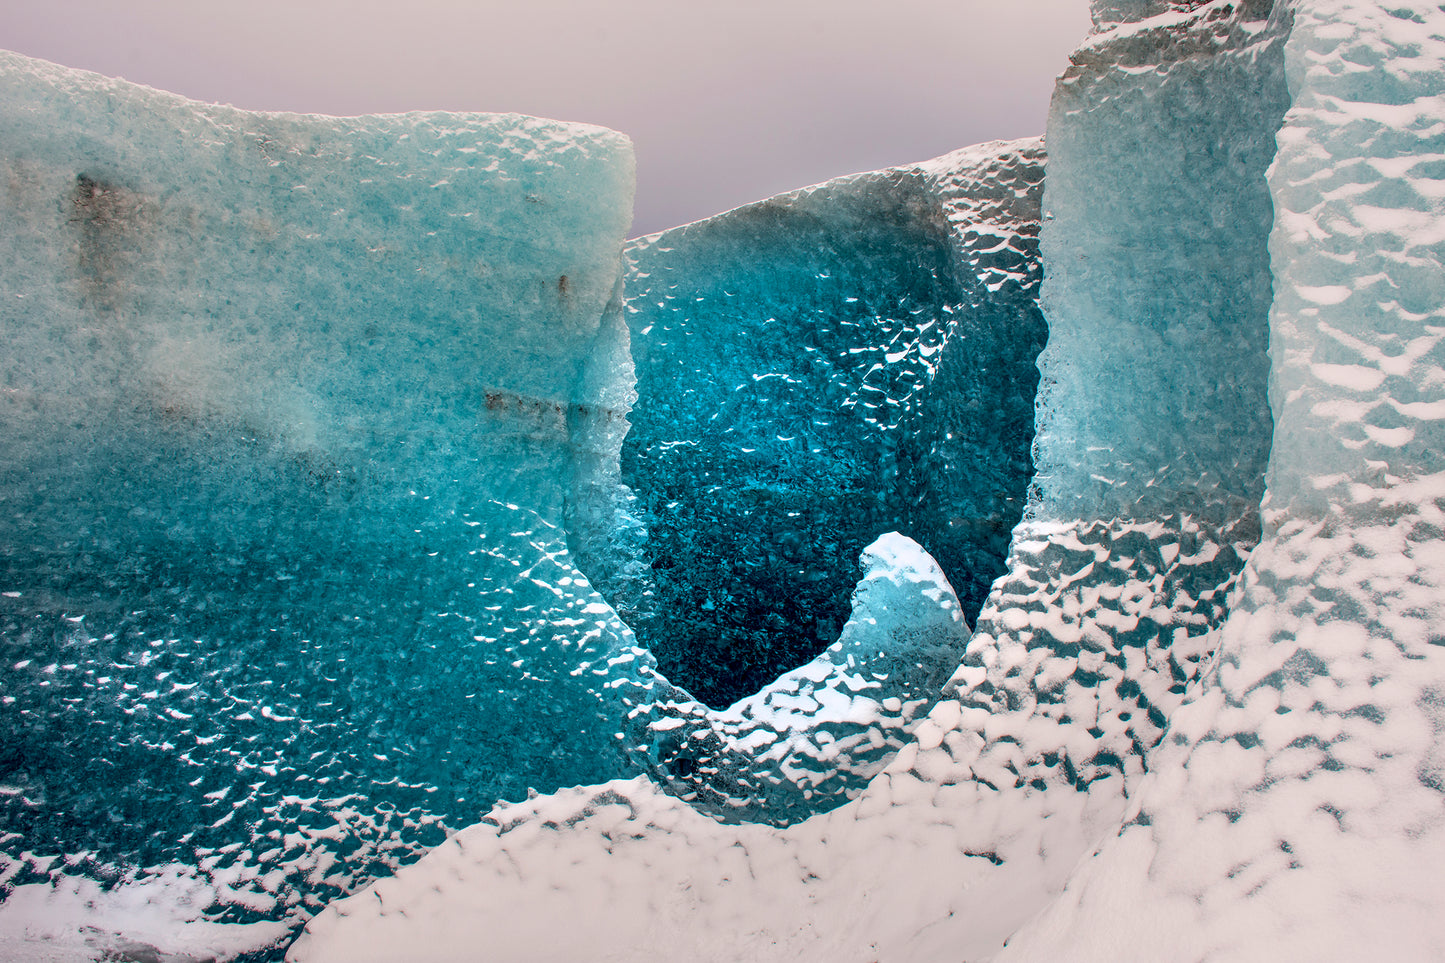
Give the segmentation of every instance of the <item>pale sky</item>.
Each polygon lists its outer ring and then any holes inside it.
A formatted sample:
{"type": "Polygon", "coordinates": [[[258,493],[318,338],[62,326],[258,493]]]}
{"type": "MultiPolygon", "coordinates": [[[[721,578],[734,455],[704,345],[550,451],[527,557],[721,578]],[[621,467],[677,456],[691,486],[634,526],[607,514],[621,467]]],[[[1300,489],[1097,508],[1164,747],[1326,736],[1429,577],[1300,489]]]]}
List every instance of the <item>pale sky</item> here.
{"type": "Polygon", "coordinates": [[[920,160],[977,142],[1042,134],[1053,80],[1088,29],[1087,0],[731,0],[727,4],[694,0],[245,0],[6,0],[0,7],[0,47],[207,100],[253,109],[349,114],[427,109],[513,111],[610,126],[633,137],[639,161],[635,235],[701,218],[746,202],[846,173],[920,160]]]}

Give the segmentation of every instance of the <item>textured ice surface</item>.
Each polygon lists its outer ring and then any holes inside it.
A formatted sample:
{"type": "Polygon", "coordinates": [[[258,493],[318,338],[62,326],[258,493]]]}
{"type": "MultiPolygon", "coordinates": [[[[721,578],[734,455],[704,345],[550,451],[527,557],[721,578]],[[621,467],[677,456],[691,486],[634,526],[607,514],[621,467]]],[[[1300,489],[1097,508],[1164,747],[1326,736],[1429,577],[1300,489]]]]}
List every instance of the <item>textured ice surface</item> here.
{"type": "Polygon", "coordinates": [[[861,559],[865,574],[853,594],[851,615],[838,640],[813,660],[725,710],[712,710],[675,687],[660,681],[630,714],[629,743],[644,768],[673,793],[722,821],[750,821],[788,825],[854,796],[900,749],[935,702],[970,636],[954,592],[935,561],[908,537],[890,532],[866,548],[861,559]]]}
{"type": "MultiPolygon", "coordinates": [[[[626,351],[617,290],[632,187],[631,145],[612,131],[516,116],[426,114],[348,119],[245,114],[3,54],[0,88],[0,562],[0,862],[8,895],[0,929],[32,924],[26,886],[68,875],[162,891],[146,867],[191,866],[186,900],[212,924],[294,919],[474,821],[498,798],[629,773],[615,738],[624,703],[600,682],[610,660],[631,651],[631,637],[569,561],[563,525],[568,494],[615,482],[617,378],[604,369],[626,351]]],[[[56,914],[92,903],[83,883],[62,880],[46,898],[56,914]]]]}
{"type": "MultiPolygon", "coordinates": [[[[6,256],[0,320],[9,342],[0,397],[0,646],[0,847],[0,948],[6,953],[233,953],[278,939],[328,899],[392,870],[503,799],[648,769],[719,818],[792,822],[845,801],[891,758],[935,701],[969,634],[955,595],[933,558],[905,536],[874,531],[851,618],[830,650],[727,712],[709,710],[666,680],[573,561],[580,556],[612,576],[636,559],[607,553],[628,542],[617,459],[634,386],[618,287],[632,176],[630,145],[610,131],[515,116],[431,115],[346,119],[245,114],[7,55],[0,62],[6,256]]],[[[1025,149],[1017,182],[980,190],[969,169],[997,152],[936,165],[930,217],[944,234],[932,256],[952,267],[948,220],[963,205],[1038,205],[1038,162],[1025,149]]]]}
{"type": "Polygon", "coordinates": [[[1009,533],[1021,514],[1029,475],[1037,358],[1046,331],[1038,307],[1037,229],[1043,174],[1041,145],[1032,141],[964,150],[924,164],[841,178],[633,242],[626,307],[639,393],[622,453],[623,480],[634,490],[646,537],[641,549],[643,579],[598,583],[669,677],[710,705],[724,707],[817,654],[839,636],[859,552],[882,532],[898,531],[916,540],[940,562],[971,621],[1003,563],[1009,533]]]}
{"type": "Polygon", "coordinates": [[[1153,755],[1124,829],[1082,868],[1059,903],[1012,942],[1006,959],[1116,959],[1121,946],[1143,959],[1437,959],[1445,953],[1439,898],[1445,878],[1445,710],[1445,436],[1445,15],[1432,4],[1389,8],[1343,0],[1296,2],[1286,56],[1292,100],[1269,179],[1276,217],[1270,244],[1276,291],[1271,317],[1272,399],[1276,423],[1261,544],[1245,569],[1240,600],[1224,627],[1217,665],[1193,703],[1173,716],[1170,737],[1153,755]]]}
{"type": "MultiPolygon", "coordinates": [[[[296,961],[474,957],[480,946],[499,958],[778,960],[1438,958],[1445,950],[1439,914],[1445,781],[1445,467],[1442,462],[1445,217],[1445,26],[1440,11],[1332,0],[1265,3],[1096,2],[1096,29],[1059,82],[1049,125],[1050,154],[1041,239],[1049,346],[1040,358],[1036,484],[946,694],[922,715],[872,689],[830,715],[852,676],[837,670],[855,637],[727,710],[709,710],[651,671],[646,649],[620,647],[600,695],[631,709],[620,723],[658,780],[618,779],[499,806],[415,863],[327,907],[289,953],[296,961]],[[836,746],[837,721],[859,706],[875,713],[869,733],[910,738],[893,758],[836,746]],[[853,800],[791,825],[814,785],[853,800]]],[[[637,327],[639,447],[625,476],[643,509],[634,525],[605,447],[617,443],[616,423],[596,425],[586,459],[568,455],[567,506],[548,516],[613,600],[644,617],[669,605],[664,585],[641,578],[668,543],[666,486],[713,470],[682,459],[699,421],[726,406],[689,408],[657,388],[717,375],[706,391],[753,387],[727,357],[749,341],[697,327],[678,259],[693,249],[653,250],[671,281],[650,272],[657,324],[637,327]]],[[[851,624],[958,626],[955,607],[925,552],[892,535],[873,545],[851,624]],[[890,624],[876,605],[896,592],[915,613],[890,624]]],[[[732,473],[712,502],[723,540],[745,530],[734,513],[797,437],[778,431],[775,447],[725,438],[710,451],[732,473]]],[[[110,919],[145,901],[123,884],[101,899],[72,873],[55,888],[18,886],[0,911],[0,932],[79,901],[110,919]]],[[[903,415],[936,392],[939,375],[904,351],[875,422],[902,444],[958,405],[944,404],[906,429],[903,415]]],[[[191,898],[264,899],[266,886],[220,891],[268,856],[244,854],[151,874],[191,898]]],[[[945,298],[1024,274],[988,275],[989,239],[1019,234],[978,229],[977,266],[956,257],[952,282],[927,265],[945,298]]],[[[13,663],[33,700],[73,669],[59,659],[13,663]]],[[[997,145],[954,169],[960,199],[984,196],[970,173],[1008,155],[997,145]]],[[[595,391],[628,362],[615,340],[578,382],[595,391]]],[[[858,462],[886,466],[889,449],[863,430],[843,437],[858,462]]],[[[938,196],[929,166],[889,176],[913,197],[938,196]]],[[[796,298],[810,261],[784,258],[778,297],[796,298]]],[[[990,227],[990,207],[959,204],[947,237],[967,239],[969,215],[990,227]]],[[[751,428],[767,410],[813,415],[798,399],[764,394],[751,428]]],[[[182,947],[239,945],[203,930],[216,919],[174,913],[203,927],[182,947]]],[[[170,685],[126,675],[131,708],[170,685]]],[[[75,247],[111,263],[114,249],[88,241],[75,247]]],[[[746,331],[746,311],[712,316],[746,331]]],[[[264,925],[266,908],[226,918],[264,925]]],[[[166,928],[136,926],[135,946],[166,928]]]]}
{"type": "Polygon", "coordinates": [[[486,938],[514,955],[662,956],[707,959],[1084,959],[1435,958],[1441,954],[1442,673],[1445,477],[1441,463],[1442,150],[1445,44],[1439,11],[1328,0],[1291,4],[1097,3],[1096,30],[1059,83],[1050,120],[1043,248],[1049,345],[1041,359],[1037,487],[952,684],[897,758],[849,805],[784,829],[709,825],[647,784],[619,782],[503,808],[395,878],[315,919],[295,959],[383,958],[420,932],[444,932],[451,946],[486,938]],[[546,919],[572,921],[569,933],[542,939],[546,919]]]}
{"type": "Polygon", "coordinates": [[[618,530],[593,542],[612,553],[583,552],[585,568],[645,641],[671,652],[675,669],[637,695],[623,735],[634,759],[664,786],[720,819],[789,824],[850,799],[892,756],[937,698],[969,635],[950,583],[979,593],[1000,569],[998,529],[1016,520],[1028,478],[1031,407],[1042,324],[1035,298],[1039,276],[1036,241],[1043,155],[1037,140],[982,145],[910,167],[847,177],[635,242],[628,307],[639,394],[622,466],[618,530]],[[958,563],[951,579],[916,541],[896,533],[865,552],[866,576],[837,646],[726,709],[709,709],[688,687],[733,675],[763,676],[760,666],[793,665],[820,649],[818,633],[839,634],[817,615],[849,597],[855,565],[832,573],[838,552],[893,526],[902,527],[958,563]]]}
{"type": "Polygon", "coordinates": [[[1041,513],[1049,517],[1145,520],[1188,514],[1210,528],[1230,525],[1258,510],[1270,440],[1266,317],[1271,295],[1267,242],[1272,209],[1263,174],[1274,152],[1274,136],[1287,103],[1277,32],[1217,4],[1191,5],[1200,9],[1098,34],[1077,53],[1056,87],[1047,137],[1051,161],[1045,201],[1050,221],[1041,240],[1048,275],[1043,295],[1050,340],[1043,357],[1037,475],[1041,513]]]}
{"type": "Polygon", "coordinates": [[[1281,27],[1228,4],[1207,4],[1097,35],[1079,51],[1057,85],[1048,128],[1050,158],[1041,246],[1047,270],[1041,296],[1051,332],[1040,360],[1036,492],[1030,515],[1014,533],[1008,574],[997,583],[957,678],[961,703],[990,713],[990,726],[971,774],[1007,793],[1025,788],[1127,792],[1213,649],[1233,581],[1258,536],[1258,509],[1273,425],[1267,403],[1270,203],[1264,177],[1286,102],[1281,27]]]}

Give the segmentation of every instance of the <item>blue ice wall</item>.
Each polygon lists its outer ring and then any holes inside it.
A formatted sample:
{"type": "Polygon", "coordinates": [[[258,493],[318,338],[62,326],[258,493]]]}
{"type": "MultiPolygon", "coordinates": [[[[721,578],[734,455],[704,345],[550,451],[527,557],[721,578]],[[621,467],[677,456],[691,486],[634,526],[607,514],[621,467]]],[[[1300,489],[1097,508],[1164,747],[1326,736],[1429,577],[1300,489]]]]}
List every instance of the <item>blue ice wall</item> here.
{"type": "Polygon", "coordinates": [[[607,593],[671,679],[717,708],[750,694],[833,643],[846,619],[858,555],[877,535],[896,530],[916,540],[941,564],[970,620],[1002,567],[1009,533],[1020,516],[1029,477],[1037,354],[1046,335],[1036,301],[1039,274],[1036,241],[1043,154],[1036,142],[987,145],[921,165],[839,179],[633,242],[627,301],[638,396],[622,453],[622,479],[633,490],[644,539],[639,577],[607,593]]]}
{"type": "Polygon", "coordinates": [[[1038,480],[1041,516],[1140,519],[1180,512],[1224,526],[1258,509],[1273,428],[1268,403],[1268,310],[1272,293],[1267,244],[1273,209],[1264,178],[1287,99],[1276,32],[1261,35],[1263,20],[1219,10],[1193,30],[1156,24],[1122,28],[1078,53],[1056,89],[1048,141],[1053,164],[1046,197],[1049,226],[1042,240],[1049,273],[1043,296],[1050,327],[1041,394],[1038,480]],[[1172,41],[1166,76],[1158,83],[1138,70],[1159,60],[1161,44],[1172,41]],[[1221,109],[1220,91],[1229,91],[1228,109],[1221,109]]]}
{"type": "Polygon", "coordinates": [[[1237,577],[1260,534],[1259,507],[1273,430],[1268,401],[1271,201],[1265,176],[1288,99],[1281,53],[1289,22],[1264,8],[1223,3],[1160,5],[1095,4],[1096,34],[1079,49],[1055,89],[1048,128],[1049,170],[1044,199],[1042,305],[1049,324],[1049,343],[1040,357],[1036,495],[1014,537],[1006,576],[995,584],[956,680],[964,710],[986,710],[994,732],[970,767],[974,778],[1005,792],[1071,787],[1123,792],[1142,773],[1172,714],[1212,659],[1237,577]]]}
{"type": "MultiPolygon", "coordinates": [[[[934,559],[892,528],[905,518],[987,576],[1024,484],[1037,319],[1035,243],[1042,157],[1037,144],[995,145],[818,192],[811,205],[839,248],[806,267],[848,266],[850,289],[876,303],[824,339],[850,422],[803,392],[800,412],[841,423],[800,462],[805,485],[774,470],[733,480],[752,506],[783,503],[826,523],[788,528],[798,569],[814,564],[803,538],[834,538],[852,503],[807,475],[820,464],[852,486],[843,495],[893,504],[840,548],[828,635],[788,650],[795,624],[766,623],[789,662],[765,664],[739,713],[714,713],[668,681],[588,578],[601,578],[614,598],[646,598],[652,588],[618,463],[635,385],[621,298],[622,245],[631,193],[631,146],[611,131],[515,116],[429,114],[346,119],[247,114],[7,55],[0,59],[0,160],[6,180],[0,324],[13,350],[0,364],[0,848],[0,885],[76,894],[90,885],[158,887],[153,905],[273,940],[330,899],[391,870],[504,799],[646,770],[717,818],[791,823],[850,799],[894,755],[937,698],[969,635],[957,597],[934,559]],[[1007,365],[987,373],[1012,324],[1031,332],[1007,365]],[[876,218],[881,226],[855,265],[850,233],[876,218]],[[985,540],[949,539],[955,522],[985,540]]],[[[794,413],[775,423],[765,405],[735,424],[798,453],[794,413]]],[[[746,292],[763,305],[797,292],[765,274],[746,292]]],[[[771,342],[777,366],[792,365],[796,319],[771,342]]],[[[712,437],[696,418],[668,429],[712,437]]],[[[721,373],[758,384],[737,364],[721,373]]]]}
{"type": "Polygon", "coordinates": [[[632,639],[570,561],[564,526],[572,496],[613,479],[624,397],[614,365],[626,350],[617,291],[634,174],[630,143],[612,131],[517,116],[426,114],[345,119],[255,114],[211,106],[5,54],[0,61],[0,496],[0,831],[11,885],[71,864],[113,880],[128,866],[195,865],[248,895],[217,899],[214,919],[283,918],[351,888],[481,814],[496,799],[626,772],[616,739],[621,697],[598,681],[632,639]]]}
{"type": "Polygon", "coordinates": [[[1045,313],[1059,324],[1042,359],[1039,484],[947,697],[855,805],[782,832],[708,825],[640,781],[583,789],[509,808],[372,896],[349,900],[316,922],[295,958],[349,960],[358,948],[403,947],[445,926],[452,947],[504,940],[531,948],[540,919],[576,922],[554,943],[601,955],[713,958],[745,942],[753,959],[1047,960],[1436,959],[1445,954],[1438,894],[1445,883],[1441,796],[1445,788],[1445,503],[1441,453],[1445,375],[1442,260],[1445,13],[1432,5],[1381,5],[1365,0],[1099,0],[1093,34],[1059,83],[1049,124],[1050,164],[1043,235],[1045,313]],[[528,887],[477,895],[501,863],[528,887]]]}
{"type": "Polygon", "coordinates": [[[1070,879],[1067,894],[1014,938],[1002,959],[1110,960],[1125,946],[1139,959],[1432,959],[1445,952],[1439,896],[1445,877],[1445,830],[1439,819],[1445,791],[1445,479],[1442,390],[1445,383],[1445,184],[1445,11],[1434,5],[1382,5],[1364,0],[1299,0],[1288,5],[1292,24],[1284,54],[1291,99],[1268,178],[1275,218],[1269,249],[1276,293],[1271,312],[1271,399],[1276,425],[1263,506],[1263,539],[1248,561],[1238,601],[1222,631],[1217,662],[1189,704],[1176,713],[1120,829],[1070,879]]]}

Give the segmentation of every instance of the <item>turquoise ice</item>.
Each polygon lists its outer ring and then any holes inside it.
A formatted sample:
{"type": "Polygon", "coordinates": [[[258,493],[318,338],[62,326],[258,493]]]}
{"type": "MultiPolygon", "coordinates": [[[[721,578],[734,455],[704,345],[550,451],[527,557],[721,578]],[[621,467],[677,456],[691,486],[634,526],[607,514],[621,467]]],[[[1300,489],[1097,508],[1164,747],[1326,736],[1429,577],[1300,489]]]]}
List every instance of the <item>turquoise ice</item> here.
{"type": "Polygon", "coordinates": [[[613,369],[627,351],[618,294],[634,172],[630,142],[615,132],[512,115],[419,114],[352,119],[246,114],[7,55],[0,59],[3,281],[0,308],[0,647],[0,818],[11,883],[45,877],[63,858],[111,881],[135,868],[181,862],[233,883],[266,879],[245,898],[215,901],[215,920],[273,919],[311,909],[442,839],[502,798],[628,772],[617,737],[621,698],[599,683],[632,638],[568,559],[565,522],[572,493],[604,484],[627,402],[613,369]]]}
{"type": "Polygon", "coordinates": [[[548,943],[552,951],[722,958],[742,946],[750,959],[1052,960],[1433,959],[1445,951],[1440,911],[1444,753],[1445,481],[1441,474],[1442,284],[1445,21],[1436,6],[1329,0],[1266,1],[1104,0],[1093,4],[1095,26],[1059,79],[1051,111],[1041,243],[1049,343],[1040,357],[1035,487],[948,691],[893,760],[847,805],[785,829],[708,824],[643,780],[615,781],[505,808],[378,888],[378,899],[349,899],[311,922],[294,960],[345,960],[354,949],[402,946],[425,926],[443,929],[454,947],[483,932],[497,945],[520,948],[539,919],[568,918],[574,926],[548,943]],[[467,888],[507,865],[501,905],[479,903],[467,888]],[[569,865],[586,865],[592,886],[546,888],[569,865]]]}
{"type": "Polygon", "coordinates": [[[987,144],[920,164],[840,179],[625,244],[631,153],[618,134],[530,118],[440,115],[344,120],[240,114],[8,56],[0,66],[3,245],[0,476],[0,951],[45,940],[96,956],[282,954],[310,961],[452,955],[731,959],[1438,958],[1445,774],[1445,483],[1441,463],[1445,14],[1354,0],[1098,0],[1094,28],[1060,78],[1043,144],[987,144]]]}
{"type": "MultiPolygon", "coordinates": [[[[624,243],[632,190],[631,144],[613,131],[518,116],[422,114],[344,119],[243,113],[9,55],[0,60],[0,163],[4,164],[3,391],[0,395],[0,836],[13,922],[32,898],[85,907],[157,891],[192,931],[241,945],[274,942],[330,899],[394,870],[506,799],[687,764],[675,792],[713,800],[718,818],[793,822],[846,801],[895,753],[934,700],[969,636],[962,609],[934,560],[881,519],[841,558],[834,589],[844,617],[747,693],[769,712],[740,721],[708,710],[663,676],[608,601],[646,589],[618,456],[633,399],[659,397],[650,380],[635,386],[623,303],[624,243]],[[846,621],[863,557],[855,622],[846,621]],[[722,745],[678,738],[720,734],[722,745]]],[[[945,226],[952,165],[940,165],[924,220],[941,226],[905,258],[931,258],[950,278],[956,253],[945,226]]],[[[854,288],[896,300],[898,279],[861,273],[854,288]]],[[[1020,195],[1037,209],[1039,165],[1026,157],[1020,195]]],[[[146,913],[119,912],[126,939],[144,939],[146,913]]],[[[781,650],[796,626],[768,626],[781,650]]],[[[1010,254],[1036,275],[1032,246],[1010,254]]],[[[862,451],[858,428],[833,440],[862,451]]]]}
{"type": "Polygon", "coordinates": [[[627,311],[639,395],[621,455],[622,478],[637,495],[647,595],[623,591],[618,607],[669,677],[719,709],[759,689],[779,673],[806,661],[838,637],[859,552],[882,532],[897,531],[918,541],[941,564],[971,622],[1003,564],[1009,534],[1023,510],[1030,474],[1037,358],[1046,334],[1037,299],[1040,272],[1037,242],[1045,156],[1037,141],[983,145],[915,165],[838,179],[632,242],[627,311]]]}

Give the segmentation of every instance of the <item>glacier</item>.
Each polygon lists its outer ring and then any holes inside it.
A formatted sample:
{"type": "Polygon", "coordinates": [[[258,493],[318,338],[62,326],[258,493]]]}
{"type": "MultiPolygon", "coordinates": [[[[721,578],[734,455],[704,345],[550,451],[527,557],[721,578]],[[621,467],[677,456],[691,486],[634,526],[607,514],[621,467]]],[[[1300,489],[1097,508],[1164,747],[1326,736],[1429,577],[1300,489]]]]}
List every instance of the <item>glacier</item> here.
{"type": "Polygon", "coordinates": [[[0,957],[308,959],[502,959],[1420,959],[1440,957],[1445,636],[1445,349],[1445,12],[1348,0],[1094,0],[1094,28],[1059,77],[1044,141],[984,145],[918,164],[839,179],[625,244],[632,156],[620,134],[513,115],[419,115],[347,119],[245,114],[7,55],[0,62],[5,190],[3,458],[0,861],[0,957]]]}
{"type": "Polygon", "coordinates": [[[1037,304],[1037,236],[1044,156],[1038,142],[984,145],[918,165],[844,177],[636,241],[628,247],[627,310],[638,395],[621,453],[622,480],[637,495],[646,577],[629,579],[613,593],[619,611],[670,678],[719,708],[763,686],[779,672],[805,661],[839,634],[857,553],[880,533],[895,530],[916,539],[942,566],[971,621],[1003,565],[1007,536],[1021,515],[1031,468],[1036,359],[1047,334],[1037,304]]]}
{"type": "MultiPolygon", "coordinates": [[[[638,394],[620,456],[619,523],[609,545],[611,566],[581,554],[582,564],[671,681],[656,685],[630,717],[634,757],[659,783],[717,818],[789,824],[856,795],[905,742],[957,665],[988,584],[1002,571],[1007,532],[1020,518],[1031,472],[1032,408],[1044,331],[1037,301],[1043,151],[1036,139],[980,145],[915,165],[844,177],[630,243],[626,311],[638,394]],[[915,582],[915,591],[837,611],[854,580],[852,560],[881,532],[893,532],[887,554],[923,555],[883,569],[893,581],[915,582]],[[786,672],[826,646],[807,666],[786,672]]],[[[870,570],[857,592],[879,581],[870,570]]]]}
{"type": "Polygon", "coordinates": [[[351,119],[247,114],[7,55],[0,62],[0,163],[4,169],[3,374],[0,465],[1,784],[7,920],[29,925],[16,908],[41,891],[84,904],[91,888],[167,890],[155,881],[172,875],[203,926],[246,926],[270,934],[474,821],[497,799],[630,773],[617,736],[621,691],[588,684],[593,666],[632,660],[632,638],[569,560],[565,520],[608,475],[627,398],[612,373],[627,353],[619,290],[634,173],[631,143],[613,131],[515,116],[425,114],[351,119]]]}
{"type": "MultiPolygon", "coordinates": [[[[421,114],[347,119],[244,113],[5,54],[2,60],[7,243],[3,480],[3,657],[0,948],[72,943],[76,953],[219,952],[278,942],[327,902],[413,860],[503,800],[648,771],[719,819],[792,823],[851,799],[895,755],[939,695],[970,634],[943,570],[912,538],[883,529],[853,544],[841,594],[854,604],[820,645],[734,706],[711,710],[668,679],[584,573],[625,594],[640,580],[620,451],[637,388],[621,291],[633,165],[630,143],[613,131],[510,115],[421,114]]],[[[935,229],[923,254],[952,282],[956,251],[946,212],[994,189],[970,168],[993,153],[939,165],[931,208],[901,210],[935,229]]],[[[1028,151],[1009,153],[1026,175],[999,200],[1023,204],[1022,226],[1036,229],[1041,170],[1028,151]]],[[[889,282],[858,271],[848,290],[887,298],[889,282]]],[[[1032,239],[1009,256],[1038,274],[1032,239]]],[[[909,372],[915,392],[930,387],[928,367],[909,372]]],[[[898,173],[900,198],[923,175],[898,173]]],[[[957,291],[938,316],[973,295],[957,291]]]]}

